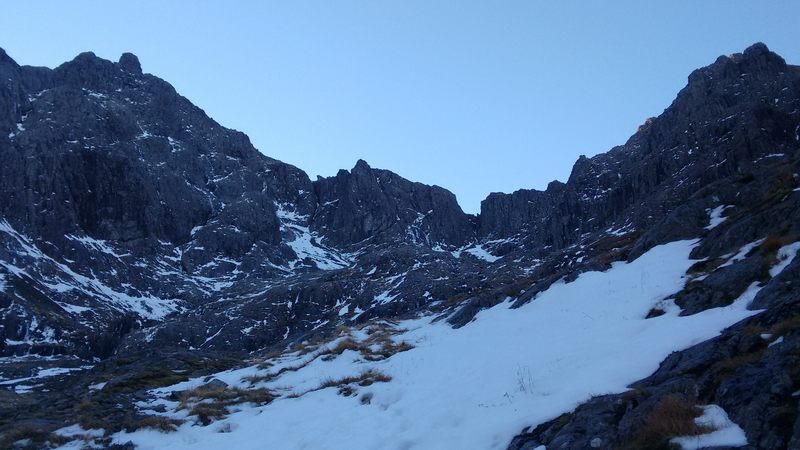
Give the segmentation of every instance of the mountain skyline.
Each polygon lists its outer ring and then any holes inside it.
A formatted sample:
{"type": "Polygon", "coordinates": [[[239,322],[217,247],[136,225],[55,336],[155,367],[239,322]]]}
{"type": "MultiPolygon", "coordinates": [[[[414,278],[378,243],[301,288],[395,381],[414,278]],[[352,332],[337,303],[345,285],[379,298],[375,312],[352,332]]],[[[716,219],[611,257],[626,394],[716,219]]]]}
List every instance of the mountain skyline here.
{"type": "Polygon", "coordinates": [[[631,1],[608,4],[513,2],[503,8],[462,1],[456,11],[442,3],[421,2],[319,5],[313,8],[264,2],[194,8],[187,2],[148,2],[132,5],[73,2],[61,5],[34,1],[8,5],[7,15],[19,18],[0,30],[0,43],[23,63],[53,67],[81,52],[90,50],[111,61],[128,50],[139,56],[146,72],[158,74],[224,125],[247,133],[259,151],[303,169],[311,176],[332,176],[362,159],[416,181],[442,186],[453,192],[464,211],[477,214],[480,201],[492,192],[511,192],[519,188],[544,189],[551,180],[566,181],[573,162],[582,154],[591,156],[622,144],[647,117],[659,115],[686,81],[686,74],[720,55],[737,52],[760,40],[789,60],[800,60],[796,44],[800,37],[792,18],[800,15],[800,5],[790,1],[772,2],[770,8],[760,8],[747,1],[683,2],[645,8],[631,1]],[[58,37],[47,40],[30,39],[31,35],[58,37]]]}
{"type": "MultiPolygon", "coordinates": [[[[479,215],[465,214],[452,192],[358,160],[352,168],[312,180],[304,170],[258,151],[245,133],[225,127],[159,75],[148,73],[133,52],[108,60],[86,51],[53,68],[21,65],[0,49],[0,403],[0,448],[91,449],[329,448],[527,450],[604,448],[622,450],[730,447],[751,450],[788,450],[800,443],[796,394],[800,385],[800,184],[800,69],[758,41],[690,72],[666,109],[643,122],[623,144],[593,156],[576,158],[566,181],[486,196],[479,215]]],[[[596,122],[579,129],[590,135],[596,122]]]]}

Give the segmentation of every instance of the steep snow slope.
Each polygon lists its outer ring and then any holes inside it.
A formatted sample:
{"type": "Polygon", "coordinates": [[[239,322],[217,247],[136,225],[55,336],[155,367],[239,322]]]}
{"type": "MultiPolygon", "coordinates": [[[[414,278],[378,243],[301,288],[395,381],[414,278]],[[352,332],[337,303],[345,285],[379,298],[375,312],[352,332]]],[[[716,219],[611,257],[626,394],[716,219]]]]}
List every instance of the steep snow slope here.
{"type": "MultiPolygon", "coordinates": [[[[379,361],[367,361],[354,350],[346,350],[333,359],[325,348],[310,354],[291,353],[271,361],[276,365],[264,370],[254,366],[215,375],[232,387],[249,388],[266,387],[280,397],[267,406],[245,406],[222,421],[204,427],[189,419],[176,433],[166,434],[151,429],[115,435],[115,443],[133,442],[142,449],[289,448],[340,449],[438,449],[449,448],[472,449],[504,448],[517,431],[532,423],[540,423],[571,410],[594,395],[624,391],[630,383],[653,372],[670,352],[683,349],[717,335],[722,329],[758,312],[745,309],[759,289],[754,286],[732,304],[683,318],[667,298],[684,287],[686,270],[693,264],[688,255],[696,243],[688,240],[656,247],[631,263],[615,263],[608,272],[586,272],[571,283],[558,282],[520,309],[509,309],[510,301],[479,313],[475,321],[457,331],[429,316],[399,323],[395,329],[406,329],[393,338],[416,347],[379,361]],[[384,373],[392,380],[363,387],[351,382],[349,391],[332,387],[316,390],[323,382],[366,373],[384,373]],[[243,377],[281,373],[270,380],[253,384],[243,377]],[[645,320],[648,311],[657,306],[667,310],[665,315],[645,320]]],[[[174,411],[178,404],[168,400],[168,393],[198,387],[205,381],[196,379],[157,391],[158,399],[140,407],[147,409],[166,404],[169,416],[187,418],[186,410],[174,411]]],[[[350,339],[361,340],[366,336],[362,331],[351,333],[350,339]]],[[[326,346],[332,349],[345,338],[339,338],[326,346]]]]}

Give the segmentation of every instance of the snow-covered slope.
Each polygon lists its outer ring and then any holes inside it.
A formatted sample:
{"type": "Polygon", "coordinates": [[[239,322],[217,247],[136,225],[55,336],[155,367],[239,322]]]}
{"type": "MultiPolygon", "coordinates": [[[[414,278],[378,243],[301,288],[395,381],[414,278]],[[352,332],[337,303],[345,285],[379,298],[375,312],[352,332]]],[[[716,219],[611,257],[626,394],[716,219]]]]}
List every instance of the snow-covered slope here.
{"type": "MultiPolygon", "coordinates": [[[[226,447],[245,448],[320,449],[474,449],[505,448],[512,436],[528,424],[543,422],[570,410],[595,395],[625,391],[629,384],[653,372],[668,354],[716,336],[722,329],[756,313],[746,309],[758,288],[753,288],[730,306],[712,309],[687,317],[680,317],[668,297],[684,287],[686,270],[694,263],[688,256],[694,245],[693,241],[681,241],[657,247],[630,263],[615,263],[610,271],[584,273],[571,283],[559,282],[519,309],[510,309],[511,300],[478,314],[475,321],[458,330],[428,316],[395,324],[393,341],[410,343],[414,348],[374,362],[354,349],[330,353],[344,340],[359,342],[369,337],[365,330],[355,330],[310,353],[293,352],[270,360],[275,365],[261,370],[258,365],[214,375],[232,388],[266,388],[279,397],[266,406],[242,405],[227,418],[204,427],[191,416],[176,432],[167,434],[150,429],[115,435],[115,443],[132,442],[144,449],[214,449],[226,447]],[[359,383],[329,382],[347,377],[361,378],[364,373],[384,374],[392,380],[359,387],[359,383]],[[669,312],[659,317],[644,319],[653,307],[662,307],[669,312]],[[333,386],[319,389],[326,381],[333,386]]],[[[187,410],[173,411],[179,404],[168,400],[170,393],[199,387],[205,380],[196,379],[156,391],[157,400],[141,404],[143,410],[166,404],[168,416],[187,419],[187,410]]]]}

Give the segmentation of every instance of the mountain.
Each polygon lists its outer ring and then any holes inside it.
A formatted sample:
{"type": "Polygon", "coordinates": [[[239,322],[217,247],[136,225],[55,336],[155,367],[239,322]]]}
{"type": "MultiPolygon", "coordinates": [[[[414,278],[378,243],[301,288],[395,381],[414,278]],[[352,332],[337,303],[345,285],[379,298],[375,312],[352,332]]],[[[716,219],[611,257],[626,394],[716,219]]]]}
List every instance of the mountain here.
{"type": "MultiPolygon", "coordinates": [[[[0,386],[4,386],[0,420],[5,445],[55,446],[60,442],[154,446],[173,438],[159,434],[155,444],[137,428],[158,427],[198,436],[216,421],[247,429],[233,405],[254,403],[275,420],[290,420],[295,409],[308,417],[306,399],[337,388],[340,393],[315,411],[328,417],[361,388],[382,382],[364,403],[420,394],[397,389],[411,382],[428,395],[400,409],[407,430],[431,425],[409,419],[424,403],[428,421],[443,420],[447,405],[498,409],[491,420],[477,411],[443,427],[474,430],[447,441],[469,448],[668,448],[670,439],[717,429],[744,438],[749,448],[795,448],[800,437],[796,392],[800,389],[800,291],[796,290],[800,228],[800,71],[760,43],[694,71],[671,105],[660,116],[648,119],[625,144],[591,158],[579,157],[567,182],[552,181],[546,189],[489,194],[477,215],[465,214],[447,189],[413,182],[359,160],[351,170],[313,181],[299,169],[261,154],[243,133],[221,127],[166,82],[143,71],[136,56],[126,53],[115,63],[86,52],[54,69],[19,65],[0,49],[0,246],[0,386]],[[200,411],[197,389],[214,382],[216,411],[200,411]],[[678,409],[688,426],[669,428],[653,423],[678,409]],[[432,366],[475,375],[451,386],[432,366]],[[505,376],[516,394],[489,401],[505,376]],[[712,426],[692,425],[703,410],[718,421],[712,426]],[[607,367],[607,375],[572,377],[576,372],[607,367]],[[578,355],[593,366],[561,363],[569,355],[578,355]],[[628,341],[636,353],[626,355],[613,346],[628,341]],[[550,376],[565,383],[542,390],[550,376]],[[366,368],[361,375],[340,378],[356,367],[366,368]],[[425,380],[449,385],[436,392],[425,380]],[[597,345],[580,354],[581,341],[597,345]],[[456,400],[465,390],[475,402],[456,400]]],[[[404,439],[376,413],[363,418],[363,446],[441,448],[431,431],[404,439]]],[[[352,439],[354,431],[333,435],[327,444],[278,433],[279,441],[337,448],[336,439],[352,439]]],[[[243,431],[228,445],[251,446],[255,437],[243,431]]]]}

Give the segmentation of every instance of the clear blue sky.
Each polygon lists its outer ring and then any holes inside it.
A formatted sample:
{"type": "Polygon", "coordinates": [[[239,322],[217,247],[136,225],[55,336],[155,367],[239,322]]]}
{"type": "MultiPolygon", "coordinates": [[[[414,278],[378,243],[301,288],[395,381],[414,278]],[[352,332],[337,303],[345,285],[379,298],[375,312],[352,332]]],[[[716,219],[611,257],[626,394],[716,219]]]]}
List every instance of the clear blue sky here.
{"type": "Polygon", "coordinates": [[[543,187],[553,179],[565,180],[578,154],[597,154],[625,141],[647,117],[659,114],[672,100],[692,69],[711,63],[719,55],[737,52],[760,40],[792,63],[800,63],[800,1],[679,0],[654,2],[628,1],[282,1],[220,2],[202,1],[26,1],[4,2],[0,45],[21,64],[55,66],[86,50],[115,61],[124,50],[138,54],[144,70],[164,78],[223,125],[246,132],[260,151],[304,169],[310,176],[331,175],[363,158],[374,167],[387,168],[413,180],[443,186],[454,192],[465,211],[477,213],[480,201],[490,192],[543,187]]]}

